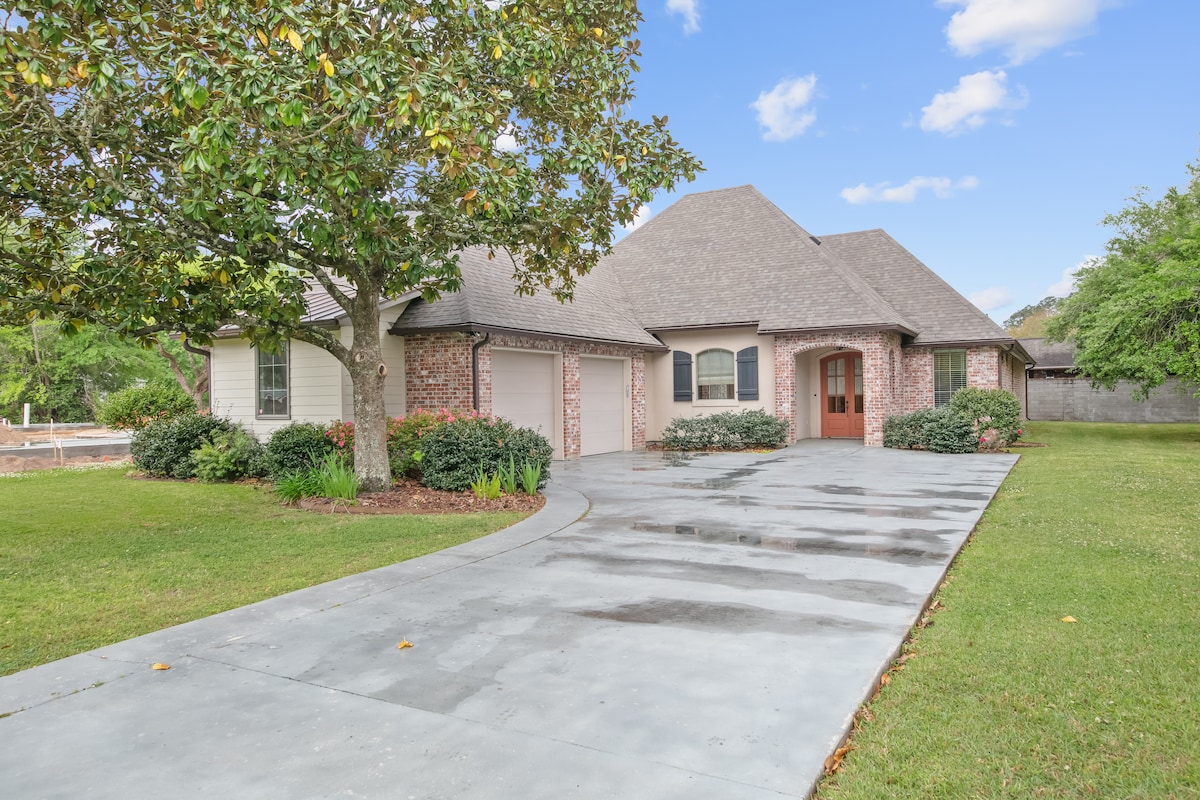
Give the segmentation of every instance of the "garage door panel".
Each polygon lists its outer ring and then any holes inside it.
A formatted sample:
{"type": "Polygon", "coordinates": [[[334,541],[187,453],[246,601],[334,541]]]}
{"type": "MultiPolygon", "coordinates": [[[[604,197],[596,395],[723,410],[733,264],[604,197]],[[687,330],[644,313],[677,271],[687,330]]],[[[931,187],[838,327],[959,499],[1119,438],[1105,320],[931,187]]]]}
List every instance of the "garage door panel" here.
{"type": "Polygon", "coordinates": [[[580,358],[580,393],[581,455],[588,455],[625,450],[625,363],[619,359],[580,358]]]}
{"type": "Polygon", "coordinates": [[[507,419],[519,426],[537,430],[553,442],[555,437],[555,358],[552,354],[497,350],[492,352],[492,411],[495,416],[507,419]]]}

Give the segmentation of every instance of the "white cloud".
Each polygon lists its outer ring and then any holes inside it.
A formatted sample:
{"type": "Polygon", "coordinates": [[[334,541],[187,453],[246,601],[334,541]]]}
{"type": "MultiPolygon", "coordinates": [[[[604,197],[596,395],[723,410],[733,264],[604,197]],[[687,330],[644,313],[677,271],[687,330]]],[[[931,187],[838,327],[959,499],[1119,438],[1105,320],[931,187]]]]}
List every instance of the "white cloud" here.
{"type": "Polygon", "coordinates": [[[817,77],[813,74],[799,78],[781,80],[770,92],[763,92],[751,106],[757,111],[757,120],[766,130],[763,134],[763,139],[769,141],[785,141],[803,133],[816,120],[816,112],[808,106],[816,95],[815,88],[817,77]]]}
{"type": "Polygon", "coordinates": [[[987,313],[1007,305],[1013,301],[1013,295],[1007,287],[991,287],[986,289],[970,294],[967,299],[983,312],[987,313]]]}
{"type": "Polygon", "coordinates": [[[932,177],[918,176],[899,186],[892,186],[888,181],[871,186],[861,183],[857,186],[843,189],[840,194],[843,199],[852,204],[862,204],[876,202],[897,202],[906,203],[913,202],[922,189],[931,189],[936,196],[942,199],[952,197],[956,191],[978,188],[979,182],[975,176],[965,176],[956,182],[947,177],[932,177]]]}
{"type": "Polygon", "coordinates": [[[1086,256],[1083,261],[1075,266],[1064,269],[1060,280],[1046,289],[1047,294],[1056,297],[1066,297],[1073,293],[1076,287],[1077,275],[1081,269],[1095,265],[1100,259],[1095,256],[1086,256]]]}
{"type": "Polygon", "coordinates": [[[945,30],[949,44],[959,56],[973,56],[994,48],[1002,49],[1013,64],[1025,62],[1048,49],[1086,35],[1092,31],[1101,8],[1112,4],[1112,0],[936,0],[939,6],[961,8],[953,14],[945,30]]]}
{"type": "Polygon", "coordinates": [[[686,36],[700,31],[699,0],[667,0],[666,7],[668,13],[683,15],[684,24],[683,31],[686,36]]]}
{"type": "Polygon", "coordinates": [[[517,129],[512,125],[506,125],[502,130],[495,140],[494,145],[497,150],[507,152],[514,152],[520,149],[520,145],[515,135],[517,129]]]}
{"type": "Polygon", "coordinates": [[[631,232],[639,228],[649,220],[653,213],[648,205],[642,205],[635,215],[633,220],[629,223],[622,226],[626,231],[631,232]]]}
{"type": "Polygon", "coordinates": [[[999,110],[1014,110],[1025,106],[1028,99],[1023,89],[1016,95],[1011,94],[1006,84],[1007,75],[1003,70],[995,71],[984,71],[961,77],[955,89],[936,94],[929,105],[924,107],[920,125],[922,130],[939,132],[951,136],[981,127],[987,122],[987,113],[999,110]]]}

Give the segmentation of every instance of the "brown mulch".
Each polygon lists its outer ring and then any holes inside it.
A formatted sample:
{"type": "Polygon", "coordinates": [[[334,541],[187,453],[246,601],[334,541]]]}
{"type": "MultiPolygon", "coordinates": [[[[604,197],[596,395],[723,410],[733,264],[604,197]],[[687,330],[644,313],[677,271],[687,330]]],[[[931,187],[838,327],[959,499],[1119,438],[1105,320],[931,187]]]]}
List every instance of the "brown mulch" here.
{"type": "Polygon", "coordinates": [[[412,479],[405,478],[397,481],[389,491],[359,495],[355,506],[326,498],[307,498],[298,503],[302,509],[327,513],[374,514],[446,514],[511,511],[530,513],[540,510],[546,501],[541,494],[530,496],[520,492],[515,495],[506,495],[494,500],[484,500],[476,497],[472,491],[454,492],[433,490],[412,479]]]}

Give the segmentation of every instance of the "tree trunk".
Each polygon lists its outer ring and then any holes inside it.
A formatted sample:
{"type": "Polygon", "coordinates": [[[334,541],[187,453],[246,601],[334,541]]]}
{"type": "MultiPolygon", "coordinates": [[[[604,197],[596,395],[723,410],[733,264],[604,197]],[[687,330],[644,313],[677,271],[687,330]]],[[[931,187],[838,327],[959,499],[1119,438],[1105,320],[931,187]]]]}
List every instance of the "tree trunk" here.
{"type": "Polygon", "coordinates": [[[350,316],[353,327],[353,341],[347,366],[353,388],[355,435],[355,471],[360,483],[360,491],[369,492],[385,491],[391,487],[391,479],[386,442],[387,413],[384,399],[384,388],[387,369],[382,359],[379,305],[373,298],[362,303],[362,294],[353,302],[350,316]]]}

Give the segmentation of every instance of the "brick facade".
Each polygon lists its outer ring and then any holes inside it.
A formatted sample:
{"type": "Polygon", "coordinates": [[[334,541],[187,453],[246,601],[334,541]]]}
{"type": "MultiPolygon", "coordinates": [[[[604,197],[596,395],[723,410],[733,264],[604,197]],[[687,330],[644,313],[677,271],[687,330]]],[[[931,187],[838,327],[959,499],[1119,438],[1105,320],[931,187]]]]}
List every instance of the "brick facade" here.
{"type": "Polygon", "coordinates": [[[818,334],[785,334],[775,336],[775,377],[776,417],[787,422],[789,427],[789,440],[794,439],[796,430],[796,356],[812,350],[839,347],[860,352],[863,359],[864,415],[864,444],[871,446],[882,445],[883,423],[887,416],[898,413],[903,377],[897,373],[902,363],[900,337],[898,333],[877,331],[818,334]]]}
{"type": "MultiPolygon", "coordinates": [[[[632,347],[594,343],[565,341],[507,334],[494,334],[478,349],[479,411],[489,415],[492,411],[492,347],[513,348],[561,354],[562,368],[562,452],[565,458],[577,458],[581,451],[580,383],[580,356],[604,356],[630,359],[630,424],[633,449],[644,449],[646,430],[646,384],[644,351],[632,347]]],[[[473,401],[473,382],[471,372],[471,348],[476,339],[460,332],[406,336],[407,410],[418,408],[471,408],[473,401]]]]}

